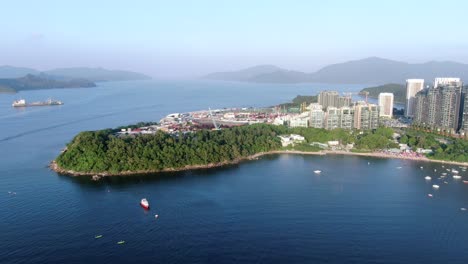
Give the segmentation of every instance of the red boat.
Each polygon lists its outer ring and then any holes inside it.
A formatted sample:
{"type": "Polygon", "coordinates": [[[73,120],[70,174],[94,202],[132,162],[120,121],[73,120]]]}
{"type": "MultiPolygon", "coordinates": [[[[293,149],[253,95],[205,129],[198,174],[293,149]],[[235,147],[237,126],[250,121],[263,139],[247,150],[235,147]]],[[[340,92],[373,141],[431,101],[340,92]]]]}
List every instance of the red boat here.
{"type": "Polygon", "coordinates": [[[464,185],[465,184],[468,184],[468,180],[463,180],[464,185]]]}
{"type": "Polygon", "coordinates": [[[141,199],[141,200],[140,204],[143,208],[148,210],[149,208],[149,203],[146,198],[145,198],[141,199]]]}

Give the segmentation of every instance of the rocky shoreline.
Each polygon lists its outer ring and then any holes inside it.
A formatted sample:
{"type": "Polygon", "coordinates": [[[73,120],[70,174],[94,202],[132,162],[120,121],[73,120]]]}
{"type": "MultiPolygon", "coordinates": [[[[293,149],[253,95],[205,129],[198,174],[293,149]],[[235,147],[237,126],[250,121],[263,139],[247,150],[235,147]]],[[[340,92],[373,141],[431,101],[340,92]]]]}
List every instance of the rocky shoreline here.
{"type": "Polygon", "coordinates": [[[93,180],[98,180],[103,177],[116,176],[143,175],[164,172],[174,172],[191,170],[206,169],[238,164],[243,161],[250,160],[254,160],[266,155],[281,154],[315,155],[341,155],[360,156],[382,158],[386,158],[410,160],[418,161],[439,163],[464,166],[468,166],[468,163],[460,162],[437,160],[430,159],[426,157],[411,157],[397,156],[381,153],[372,152],[368,153],[361,153],[341,151],[325,151],[313,152],[289,150],[281,150],[277,151],[262,152],[246,157],[234,160],[217,163],[213,163],[202,165],[193,165],[176,168],[168,168],[160,170],[123,171],[118,173],[104,172],[97,173],[95,172],[79,172],[71,170],[68,170],[61,168],[54,159],[49,165],[50,169],[60,174],[72,176],[92,176],[93,180]]]}

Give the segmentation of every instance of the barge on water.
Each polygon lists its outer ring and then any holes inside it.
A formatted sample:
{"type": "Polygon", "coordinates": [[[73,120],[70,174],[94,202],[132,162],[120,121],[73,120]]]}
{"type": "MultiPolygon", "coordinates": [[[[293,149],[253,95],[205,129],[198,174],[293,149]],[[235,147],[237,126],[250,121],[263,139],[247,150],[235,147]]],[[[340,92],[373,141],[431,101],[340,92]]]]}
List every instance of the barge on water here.
{"type": "Polygon", "coordinates": [[[43,101],[28,103],[23,99],[19,99],[21,100],[16,100],[12,103],[12,107],[19,107],[38,106],[49,106],[58,105],[62,105],[65,104],[61,101],[49,99],[47,101],[43,101]]]}

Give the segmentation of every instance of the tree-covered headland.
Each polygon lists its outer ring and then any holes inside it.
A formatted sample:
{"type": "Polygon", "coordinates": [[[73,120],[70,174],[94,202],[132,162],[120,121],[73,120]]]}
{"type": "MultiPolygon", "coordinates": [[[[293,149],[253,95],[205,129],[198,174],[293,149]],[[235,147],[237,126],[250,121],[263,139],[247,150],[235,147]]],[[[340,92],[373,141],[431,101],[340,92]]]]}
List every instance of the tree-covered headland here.
{"type": "Polygon", "coordinates": [[[286,134],[299,134],[304,136],[306,141],[289,149],[308,151],[316,151],[317,149],[309,145],[313,142],[324,142],[336,140],[343,144],[354,143],[358,148],[370,151],[394,146],[391,140],[393,130],[386,128],[380,128],[374,131],[348,131],[341,129],[329,130],[314,128],[287,128],[289,127],[263,124],[250,125],[219,130],[202,130],[191,133],[170,134],[159,131],[154,134],[130,135],[119,135],[115,133],[120,129],[114,129],[80,132],[67,146],[67,150],[56,159],[57,164],[61,169],[84,173],[103,173],[118,174],[124,172],[147,172],[223,163],[236,161],[258,153],[284,149],[278,136],[286,134]]]}

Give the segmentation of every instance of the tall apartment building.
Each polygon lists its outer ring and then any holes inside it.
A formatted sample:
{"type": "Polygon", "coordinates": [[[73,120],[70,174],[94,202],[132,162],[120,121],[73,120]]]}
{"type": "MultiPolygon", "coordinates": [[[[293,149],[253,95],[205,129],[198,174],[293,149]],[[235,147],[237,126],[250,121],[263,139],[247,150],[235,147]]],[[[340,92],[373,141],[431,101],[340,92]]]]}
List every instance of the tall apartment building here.
{"type": "Polygon", "coordinates": [[[460,123],[460,112],[461,96],[462,88],[461,83],[453,83],[446,85],[440,86],[435,89],[439,89],[441,94],[439,110],[440,116],[440,123],[439,125],[441,129],[446,130],[458,131],[460,123]]]}
{"type": "Polygon", "coordinates": [[[328,107],[326,112],[325,115],[325,128],[328,129],[332,129],[339,128],[340,126],[340,116],[341,112],[340,112],[339,108],[335,107],[328,107]]]}
{"type": "Polygon", "coordinates": [[[345,106],[350,106],[351,104],[351,97],[346,97],[340,96],[338,92],[336,91],[323,91],[319,93],[318,98],[318,104],[322,105],[324,111],[325,110],[329,107],[334,107],[339,108],[345,106]]]}
{"type": "Polygon", "coordinates": [[[352,100],[351,96],[343,96],[339,97],[339,103],[337,107],[338,108],[344,107],[351,106],[352,102],[352,100]]]}
{"type": "Polygon", "coordinates": [[[354,125],[354,107],[350,107],[347,106],[339,108],[340,114],[340,122],[339,127],[345,129],[353,129],[354,125]]]}
{"type": "Polygon", "coordinates": [[[387,117],[391,118],[393,114],[394,94],[392,93],[380,93],[378,99],[378,103],[380,110],[380,116],[383,117],[387,117]]]}
{"type": "Polygon", "coordinates": [[[448,86],[446,85],[453,86],[459,86],[463,83],[462,82],[460,78],[435,78],[434,83],[434,87],[436,88],[442,86],[448,86]]]}
{"type": "Polygon", "coordinates": [[[325,115],[321,105],[319,104],[311,104],[310,107],[310,117],[309,126],[311,127],[318,128],[322,128],[324,127],[324,123],[325,115]]]}
{"type": "Polygon", "coordinates": [[[463,107],[462,88],[463,84],[459,78],[435,78],[434,87],[425,89],[417,94],[415,98],[415,110],[414,123],[428,128],[454,132],[458,131],[463,124],[463,107]]]}
{"type": "Polygon", "coordinates": [[[413,117],[414,115],[415,101],[415,95],[424,88],[424,80],[422,79],[407,79],[406,82],[406,99],[405,116],[409,117],[413,117]]]}
{"type": "Polygon", "coordinates": [[[355,106],[354,107],[354,123],[353,128],[358,129],[374,129],[378,128],[379,120],[379,107],[374,104],[370,104],[360,103],[355,106]]]}
{"type": "Polygon", "coordinates": [[[336,91],[321,91],[318,96],[318,104],[322,106],[324,108],[322,109],[326,109],[330,106],[335,107],[337,107],[339,103],[339,93],[336,91]]]}
{"type": "Polygon", "coordinates": [[[461,113],[461,123],[460,130],[466,134],[468,133],[468,91],[466,90],[462,90],[462,94],[461,113]]]}

